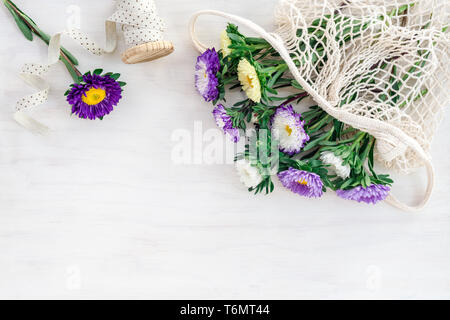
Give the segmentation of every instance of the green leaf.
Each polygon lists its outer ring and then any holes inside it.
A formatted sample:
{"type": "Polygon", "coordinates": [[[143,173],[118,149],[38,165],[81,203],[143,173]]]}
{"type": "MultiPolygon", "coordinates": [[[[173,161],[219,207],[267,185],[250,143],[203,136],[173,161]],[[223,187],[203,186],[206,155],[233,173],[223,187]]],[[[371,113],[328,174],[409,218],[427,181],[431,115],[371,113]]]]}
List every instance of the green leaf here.
{"type": "Polygon", "coordinates": [[[112,78],[112,79],[117,80],[120,78],[120,74],[118,73],[116,73],[109,76],[112,78]]]}
{"type": "Polygon", "coordinates": [[[259,38],[250,37],[246,37],[246,42],[249,44],[257,44],[268,45],[268,43],[265,39],[259,38]]]}
{"type": "Polygon", "coordinates": [[[365,175],[365,181],[366,187],[369,187],[371,184],[371,180],[369,176],[367,175],[365,175]]]}
{"type": "Polygon", "coordinates": [[[4,3],[5,5],[12,15],[16,23],[21,31],[27,40],[32,41],[33,39],[33,34],[31,30],[23,20],[21,19],[10,5],[9,3],[5,2],[4,3]]]}
{"type": "Polygon", "coordinates": [[[96,75],[101,75],[103,73],[103,69],[97,69],[93,71],[93,74],[96,75]]]}
{"type": "Polygon", "coordinates": [[[283,74],[287,69],[287,65],[286,67],[281,68],[276,74],[272,76],[272,77],[267,84],[268,87],[272,88],[277,81],[283,74]]]}
{"type": "Polygon", "coordinates": [[[354,182],[353,179],[349,179],[343,183],[340,187],[340,189],[344,190],[345,189],[348,187],[354,182]]]}
{"type": "MultiPolygon", "coordinates": [[[[78,76],[78,75],[69,63],[64,59],[60,61],[62,61],[63,62],[70,74],[75,83],[79,83],[82,82],[83,78],[78,76]]],[[[71,86],[73,86],[72,84],[71,86]]]]}
{"type": "Polygon", "coordinates": [[[272,94],[276,95],[279,93],[277,91],[271,88],[267,87],[266,88],[265,87],[266,91],[272,94]]]}
{"type": "Polygon", "coordinates": [[[241,39],[243,38],[235,34],[229,33],[228,32],[228,36],[230,39],[239,43],[245,43],[243,39],[241,39]]]}
{"type": "Polygon", "coordinates": [[[77,59],[66,49],[63,47],[61,47],[62,52],[64,53],[71,62],[73,65],[77,66],[79,63],[77,59]]]}
{"type": "Polygon", "coordinates": [[[122,87],[126,86],[127,83],[126,82],[118,81],[119,85],[122,87]]]}
{"type": "Polygon", "coordinates": [[[225,75],[227,73],[228,69],[228,65],[226,64],[223,66],[222,75],[225,75]]]}
{"type": "Polygon", "coordinates": [[[302,86],[295,80],[292,80],[291,85],[295,88],[303,91],[304,90],[302,86]]]}

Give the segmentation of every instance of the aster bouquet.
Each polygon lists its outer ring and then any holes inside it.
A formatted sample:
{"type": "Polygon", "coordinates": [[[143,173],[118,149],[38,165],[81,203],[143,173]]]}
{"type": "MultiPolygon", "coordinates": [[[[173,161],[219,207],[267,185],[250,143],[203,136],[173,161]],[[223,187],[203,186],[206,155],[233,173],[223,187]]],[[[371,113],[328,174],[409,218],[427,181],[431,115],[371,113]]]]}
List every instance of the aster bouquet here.
{"type": "MultiPolygon", "coordinates": [[[[315,104],[300,114],[293,106],[309,96],[291,75],[285,62],[271,45],[264,39],[244,36],[235,25],[229,23],[227,28],[221,35],[221,50],[209,49],[198,57],[195,69],[195,82],[197,90],[205,100],[214,104],[213,115],[218,127],[224,131],[225,135],[235,143],[245,138],[245,151],[236,156],[236,167],[242,181],[251,192],[259,192],[271,193],[274,189],[273,180],[276,176],[284,187],[301,196],[312,198],[319,198],[328,190],[333,190],[340,198],[373,204],[386,200],[393,182],[387,174],[379,174],[374,167],[374,149],[376,139],[368,133],[355,129],[332,117],[315,104]],[[230,106],[226,101],[234,92],[245,97],[230,106]]],[[[323,48],[318,47],[312,55],[324,55],[323,48]]],[[[309,32],[316,32],[312,26],[309,32]]]]}
{"type": "MultiPolygon", "coordinates": [[[[127,84],[118,80],[121,74],[110,72],[105,72],[101,69],[97,69],[92,72],[88,72],[83,74],[77,69],[78,61],[67,49],[61,46],[59,60],[63,62],[74,81],[69,90],[65,94],[68,103],[70,104],[72,113],[83,119],[88,119],[93,120],[98,119],[102,119],[113,111],[114,107],[118,104],[122,97],[123,87],[127,84]]],[[[40,29],[34,21],[20,9],[11,0],[3,0],[4,4],[13,17],[20,30],[27,39],[31,41],[35,35],[48,45],[51,45],[51,37],[40,29]]]]}

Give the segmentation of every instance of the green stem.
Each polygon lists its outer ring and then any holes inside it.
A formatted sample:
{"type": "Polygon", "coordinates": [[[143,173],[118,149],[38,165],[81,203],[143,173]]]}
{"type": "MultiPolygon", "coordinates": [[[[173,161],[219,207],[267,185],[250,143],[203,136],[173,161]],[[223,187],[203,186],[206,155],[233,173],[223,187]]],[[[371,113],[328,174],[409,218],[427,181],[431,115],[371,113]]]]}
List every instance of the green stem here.
{"type": "Polygon", "coordinates": [[[223,81],[223,85],[227,85],[236,81],[235,77],[231,77],[227,79],[224,79],[223,81]]]}
{"type": "Polygon", "coordinates": [[[319,129],[323,127],[327,122],[328,120],[328,122],[332,120],[330,115],[326,114],[325,117],[309,128],[309,130],[311,133],[315,132],[319,129]]]}
{"type": "Polygon", "coordinates": [[[376,139],[372,136],[369,136],[369,142],[368,140],[367,146],[364,150],[360,157],[360,160],[364,163],[368,156],[374,144],[375,140],[376,139]]]}
{"type": "Polygon", "coordinates": [[[292,102],[293,102],[299,99],[307,97],[309,95],[307,92],[303,92],[287,100],[279,106],[282,107],[280,106],[285,106],[292,102]]]}
{"type": "Polygon", "coordinates": [[[361,141],[367,134],[366,132],[361,132],[357,134],[358,137],[352,145],[351,150],[353,150],[359,145],[361,141]]]}
{"type": "MultiPolygon", "coordinates": [[[[44,42],[49,46],[50,40],[50,36],[38,28],[34,21],[15,5],[12,1],[8,0],[3,0],[4,4],[9,8],[13,10],[19,19],[37,36],[44,42]]],[[[79,63],[74,56],[68,51],[62,47],[61,48],[60,60],[64,63],[74,81],[78,83],[82,73],[75,66],[79,63]]]]}
{"type": "MultiPolygon", "coordinates": [[[[334,126],[326,135],[325,137],[321,142],[329,141],[332,136],[333,136],[335,130],[334,126]]],[[[321,146],[319,145],[318,149],[314,155],[311,159],[311,160],[315,160],[319,159],[320,156],[322,152],[323,146],[321,146]]]]}

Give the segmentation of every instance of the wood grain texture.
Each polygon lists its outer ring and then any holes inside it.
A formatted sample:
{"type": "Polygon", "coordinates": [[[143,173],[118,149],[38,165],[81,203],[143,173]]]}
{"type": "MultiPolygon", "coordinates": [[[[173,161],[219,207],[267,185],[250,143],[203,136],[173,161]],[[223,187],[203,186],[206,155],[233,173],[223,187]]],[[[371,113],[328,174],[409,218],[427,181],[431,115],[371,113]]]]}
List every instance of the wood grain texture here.
{"type": "MultiPolygon", "coordinates": [[[[99,57],[91,56],[70,41],[63,42],[80,60],[82,72],[102,67],[107,71],[119,72],[127,85],[122,103],[103,121],[90,122],[72,117],[63,95],[71,81],[61,64],[52,69],[50,101],[33,115],[53,129],[49,136],[34,136],[12,121],[15,100],[31,91],[17,75],[23,62],[46,61],[46,47],[38,41],[30,43],[19,32],[5,9],[1,8],[0,87],[0,219],[0,298],[255,298],[375,298],[450,298],[450,204],[448,200],[450,180],[450,152],[447,141],[450,131],[447,118],[436,137],[433,153],[437,174],[437,184],[430,205],[421,214],[405,214],[383,204],[376,207],[343,201],[329,192],[320,200],[305,200],[285,190],[278,183],[272,196],[253,196],[241,185],[233,167],[229,165],[177,165],[172,161],[173,133],[180,129],[194,132],[194,124],[201,123],[203,132],[215,127],[211,105],[200,100],[193,85],[193,68],[197,56],[188,37],[187,24],[192,11],[211,8],[247,16],[268,29],[272,24],[273,0],[236,1],[232,0],[159,0],[157,5],[168,26],[166,39],[170,39],[177,49],[173,55],[148,63],[125,66],[121,60],[124,43],[114,55],[99,57]]],[[[17,1],[48,33],[64,29],[72,14],[71,0],[17,1]]],[[[101,2],[80,0],[81,28],[99,40],[103,39],[104,19],[111,13],[113,8],[101,2]]],[[[411,177],[396,177],[395,193],[401,198],[414,201],[424,190],[423,171],[411,177]]],[[[226,22],[215,18],[205,18],[200,21],[199,36],[207,43],[215,44],[226,22]]]]}
{"type": "Polygon", "coordinates": [[[164,41],[149,42],[144,44],[127,49],[122,55],[122,61],[127,64],[133,64],[138,63],[149,62],[166,56],[174,52],[174,47],[172,42],[164,40],[164,41]]]}

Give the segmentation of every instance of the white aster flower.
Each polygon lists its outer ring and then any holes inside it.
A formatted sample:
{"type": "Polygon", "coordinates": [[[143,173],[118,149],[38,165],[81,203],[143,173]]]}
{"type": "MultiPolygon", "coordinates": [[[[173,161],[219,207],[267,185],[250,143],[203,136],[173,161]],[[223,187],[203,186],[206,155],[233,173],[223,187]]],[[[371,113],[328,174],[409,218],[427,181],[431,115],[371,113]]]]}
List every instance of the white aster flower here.
{"type": "Polygon", "coordinates": [[[221,34],[221,40],[220,38],[221,48],[222,52],[224,57],[225,57],[231,54],[232,50],[229,47],[232,43],[228,35],[226,30],[224,30],[221,34]]]}
{"type": "Polygon", "coordinates": [[[304,122],[301,118],[300,114],[295,112],[292,106],[288,105],[289,106],[282,106],[278,107],[272,119],[272,134],[279,142],[281,151],[291,156],[300,152],[305,145],[310,139],[304,128],[304,122]]]}
{"type": "Polygon", "coordinates": [[[343,160],[332,152],[328,151],[324,151],[326,152],[322,152],[320,158],[323,163],[330,166],[331,170],[333,170],[339,177],[343,179],[347,179],[350,175],[351,171],[349,164],[343,165],[343,160]]]}
{"type": "Polygon", "coordinates": [[[247,95],[249,99],[257,103],[261,102],[261,86],[259,78],[255,68],[247,59],[244,58],[239,61],[238,67],[238,78],[241,84],[243,89],[247,95]]]}
{"type": "Polygon", "coordinates": [[[241,159],[241,160],[236,161],[236,168],[240,177],[240,181],[248,188],[254,188],[258,186],[263,180],[263,178],[259,171],[256,167],[252,166],[250,162],[249,161],[245,159],[241,159]]]}

